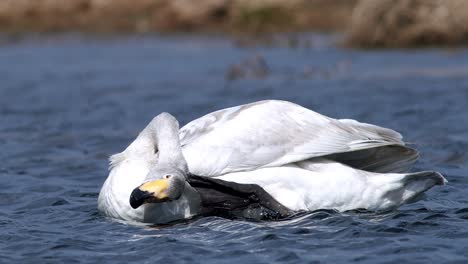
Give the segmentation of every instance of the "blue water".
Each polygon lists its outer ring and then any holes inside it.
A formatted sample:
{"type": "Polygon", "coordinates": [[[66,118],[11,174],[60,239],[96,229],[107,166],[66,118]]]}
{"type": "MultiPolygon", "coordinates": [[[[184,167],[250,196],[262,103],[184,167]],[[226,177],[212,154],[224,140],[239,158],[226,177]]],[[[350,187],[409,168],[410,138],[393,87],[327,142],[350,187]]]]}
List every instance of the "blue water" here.
{"type": "Polygon", "coordinates": [[[468,252],[468,49],[451,50],[429,49],[421,50],[363,51],[333,48],[334,37],[303,34],[292,48],[285,36],[271,42],[243,44],[232,39],[216,36],[129,36],[102,38],[67,35],[63,36],[32,37],[16,42],[3,41],[0,50],[0,263],[311,263],[394,263],[398,261],[417,263],[467,263],[468,252]],[[430,190],[424,199],[391,212],[378,213],[360,211],[341,213],[319,210],[290,220],[275,222],[256,222],[208,217],[166,226],[148,227],[130,225],[100,216],[96,208],[98,192],[107,175],[107,157],[124,149],[152,117],[163,111],[171,112],[183,124],[210,111],[267,98],[283,99],[292,101],[332,117],[351,118],[392,128],[399,131],[422,152],[415,169],[431,169],[441,171],[449,181],[448,185],[430,190]]]}

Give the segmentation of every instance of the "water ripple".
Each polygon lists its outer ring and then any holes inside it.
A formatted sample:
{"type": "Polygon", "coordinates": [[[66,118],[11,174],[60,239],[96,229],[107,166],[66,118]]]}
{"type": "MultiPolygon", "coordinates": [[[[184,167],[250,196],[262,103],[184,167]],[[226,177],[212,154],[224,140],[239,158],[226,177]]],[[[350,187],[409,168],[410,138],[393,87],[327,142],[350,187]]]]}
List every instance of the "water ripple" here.
{"type": "Polygon", "coordinates": [[[331,48],[291,50],[279,47],[245,49],[234,46],[228,39],[205,37],[168,37],[149,36],[123,39],[61,41],[57,38],[47,43],[38,42],[0,47],[0,71],[4,77],[0,91],[0,160],[0,262],[37,263],[156,263],[345,263],[349,262],[372,263],[465,263],[468,258],[468,187],[467,129],[468,119],[468,77],[461,71],[453,74],[453,69],[466,69],[468,50],[459,50],[456,59],[437,50],[411,51],[356,51],[331,48]],[[342,118],[352,118],[393,128],[402,132],[421,152],[422,156],[415,169],[440,170],[450,182],[446,187],[433,189],[421,200],[390,212],[371,212],[359,210],[342,213],[324,210],[298,214],[291,218],[275,222],[232,220],[215,217],[196,218],[167,225],[135,225],[102,217],[97,211],[96,202],[100,187],[107,176],[107,157],[125,148],[148,121],[159,112],[168,111],[174,114],[184,123],[213,110],[267,98],[291,100],[325,114],[342,118]],[[231,65],[238,64],[259,53],[268,66],[268,74],[260,78],[226,79],[225,75],[231,65]],[[186,50],[173,47],[178,43],[200,47],[186,50]],[[141,39],[152,45],[139,49],[141,39]],[[346,62],[346,68],[334,67],[346,62]]]}

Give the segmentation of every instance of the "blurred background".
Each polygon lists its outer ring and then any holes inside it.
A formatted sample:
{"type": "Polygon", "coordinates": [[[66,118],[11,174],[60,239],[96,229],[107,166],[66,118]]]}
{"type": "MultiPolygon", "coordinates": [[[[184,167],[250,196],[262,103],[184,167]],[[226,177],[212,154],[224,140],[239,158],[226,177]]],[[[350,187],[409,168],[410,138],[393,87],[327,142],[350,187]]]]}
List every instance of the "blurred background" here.
{"type": "Polygon", "coordinates": [[[12,34],[31,32],[66,32],[111,33],[178,32],[223,32],[239,34],[250,34],[295,31],[346,32],[346,43],[351,46],[360,47],[399,47],[437,45],[455,45],[466,44],[468,37],[468,3],[463,0],[328,0],[202,0],[198,1],[182,0],[71,0],[64,1],[56,0],[2,0],[0,4],[0,30],[12,34]]]}
{"type": "Polygon", "coordinates": [[[127,263],[131,262],[206,263],[380,263],[410,262],[415,263],[466,263],[468,256],[468,153],[468,35],[468,0],[116,0],[0,0],[0,263],[127,263]],[[279,222],[234,221],[212,217],[152,228],[130,225],[101,217],[96,208],[98,193],[108,173],[108,156],[123,150],[155,115],[163,111],[171,112],[183,124],[212,111],[264,99],[288,100],[334,118],[350,118],[394,129],[402,133],[410,145],[420,150],[421,156],[414,170],[437,170],[445,175],[450,184],[429,191],[424,199],[389,212],[346,212],[320,211],[279,222]]]}

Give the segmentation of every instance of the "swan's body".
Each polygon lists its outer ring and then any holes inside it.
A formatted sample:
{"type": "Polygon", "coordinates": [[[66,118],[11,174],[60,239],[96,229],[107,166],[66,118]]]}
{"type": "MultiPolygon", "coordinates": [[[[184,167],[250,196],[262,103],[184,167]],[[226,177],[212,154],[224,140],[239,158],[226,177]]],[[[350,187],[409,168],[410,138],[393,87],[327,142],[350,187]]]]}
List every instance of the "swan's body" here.
{"type": "Polygon", "coordinates": [[[355,169],[337,162],[323,159],[318,159],[311,162],[305,161],[280,167],[264,168],[254,171],[233,173],[219,177],[227,181],[235,181],[239,183],[252,183],[257,184],[273,195],[280,203],[293,210],[334,209],[340,211],[346,211],[361,208],[371,210],[386,210],[400,206],[401,204],[442,181],[441,177],[438,173],[428,172],[409,174],[388,173],[390,174],[373,173],[355,169]]]}
{"type": "MultiPolygon", "coordinates": [[[[399,133],[392,130],[351,120],[336,120],[291,103],[282,101],[263,101],[255,103],[229,108],[212,113],[195,120],[180,129],[176,144],[185,157],[187,169],[193,174],[241,183],[258,184],[279,202],[292,210],[336,209],[341,211],[362,208],[372,210],[384,210],[396,207],[437,184],[444,184],[445,179],[437,172],[424,172],[412,174],[398,173],[409,168],[417,158],[417,152],[405,146],[399,133]]],[[[150,124],[124,152],[111,156],[111,171],[101,190],[98,203],[99,210],[110,217],[141,222],[161,223],[190,217],[202,213],[204,209],[200,204],[200,196],[187,182],[180,198],[169,202],[144,205],[135,210],[130,207],[129,200],[132,190],[145,182],[152,167],[157,166],[166,147],[158,145],[147,132],[150,124]]],[[[168,132],[161,127],[159,144],[165,144],[163,138],[174,138],[175,132],[168,132]]],[[[172,122],[164,113],[158,119],[172,122]]]]}

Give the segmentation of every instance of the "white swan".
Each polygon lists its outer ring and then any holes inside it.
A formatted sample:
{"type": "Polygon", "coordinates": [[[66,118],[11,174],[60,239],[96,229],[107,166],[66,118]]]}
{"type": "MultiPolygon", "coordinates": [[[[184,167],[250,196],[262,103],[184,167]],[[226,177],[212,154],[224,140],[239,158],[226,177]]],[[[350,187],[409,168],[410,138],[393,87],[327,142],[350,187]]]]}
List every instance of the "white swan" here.
{"type": "Polygon", "coordinates": [[[438,172],[398,173],[407,170],[418,158],[417,152],[405,146],[400,134],[392,130],[347,119],[332,119],[292,103],[283,101],[268,100],[229,108],[211,113],[191,122],[179,130],[178,121],[167,113],[157,115],[124,151],[111,157],[110,173],[101,190],[98,200],[98,210],[108,217],[139,222],[162,223],[190,217],[205,212],[211,198],[189,184],[188,173],[205,176],[199,179],[216,179],[243,184],[257,184],[275,199],[266,202],[270,209],[272,203],[279,202],[279,212],[282,205],[293,211],[300,210],[333,209],[341,211],[361,208],[371,210],[386,210],[399,206],[435,185],[442,185],[447,181],[438,172]],[[129,200],[132,195],[132,207],[129,200]]]}

